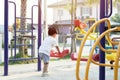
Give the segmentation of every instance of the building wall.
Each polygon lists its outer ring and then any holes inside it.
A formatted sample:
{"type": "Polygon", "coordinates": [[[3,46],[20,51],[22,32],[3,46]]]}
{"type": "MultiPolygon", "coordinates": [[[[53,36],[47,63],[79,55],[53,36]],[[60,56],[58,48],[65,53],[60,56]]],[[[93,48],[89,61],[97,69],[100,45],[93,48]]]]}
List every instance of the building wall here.
{"type": "Polygon", "coordinates": [[[53,11],[53,22],[54,22],[62,20],[70,20],[71,17],[68,11],[62,8],[54,8],[53,11]]]}
{"type": "Polygon", "coordinates": [[[92,16],[98,20],[100,15],[100,9],[99,5],[95,5],[97,6],[92,7],[92,16]]]}
{"type": "MultiPolygon", "coordinates": [[[[89,7],[89,6],[78,6],[76,11],[76,15],[78,19],[81,19],[81,18],[92,17],[92,18],[97,18],[100,15],[98,14],[99,13],[99,9],[96,7],[94,6],[93,7],[89,7]],[[97,9],[96,9],[97,8],[97,9]],[[97,11],[96,11],[97,10],[97,11]]],[[[71,16],[68,10],[64,9],[64,8],[53,8],[53,22],[55,22],[55,21],[60,21],[60,20],[70,20],[71,19],[71,16]]]]}

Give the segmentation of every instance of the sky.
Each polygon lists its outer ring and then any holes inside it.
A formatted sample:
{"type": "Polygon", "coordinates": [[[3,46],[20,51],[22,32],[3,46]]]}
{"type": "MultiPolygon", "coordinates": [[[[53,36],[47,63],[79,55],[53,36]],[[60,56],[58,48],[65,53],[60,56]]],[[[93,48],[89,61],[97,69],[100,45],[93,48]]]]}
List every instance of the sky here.
{"type": "MultiPolygon", "coordinates": [[[[12,25],[14,22],[14,8],[13,4],[9,3],[9,25],[12,25]]],[[[4,25],[4,0],[0,0],[0,25],[4,25]]],[[[30,17],[31,15],[31,7],[32,5],[36,5],[38,0],[29,0],[31,1],[27,0],[28,1],[27,8],[27,17],[30,17]]],[[[52,15],[53,12],[51,8],[47,8],[47,12],[49,12],[49,16],[47,13],[48,24],[52,24],[53,23],[52,19],[53,21],[52,17],[53,19],[53,13],[52,15]]],[[[21,16],[20,15],[20,1],[22,0],[8,0],[10,1],[14,1],[17,5],[17,17],[21,16]]],[[[35,9],[34,7],[34,12],[33,16],[34,18],[34,23],[37,23],[37,18],[38,20],[37,14],[38,16],[37,12],[38,14],[37,10],[37,6],[35,9]]],[[[58,1],[61,1],[59,0],[47,0],[47,5],[54,3],[58,1]]],[[[44,5],[42,5],[42,20],[44,20],[44,16],[43,18],[44,14],[44,5]]],[[[42,4],[44,4],[44,0],[42,0],[42,4]]]]}

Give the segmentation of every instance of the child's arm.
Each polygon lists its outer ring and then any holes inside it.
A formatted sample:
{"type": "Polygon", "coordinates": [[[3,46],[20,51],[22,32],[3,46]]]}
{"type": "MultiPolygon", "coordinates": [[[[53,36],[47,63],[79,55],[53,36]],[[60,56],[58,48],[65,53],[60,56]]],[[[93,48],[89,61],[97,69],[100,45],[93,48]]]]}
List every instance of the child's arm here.
{"type": "Polygon", "coordinates": [[[59,47],[57,45],[56,48],[59,54],[61,53],[59,47]]]}

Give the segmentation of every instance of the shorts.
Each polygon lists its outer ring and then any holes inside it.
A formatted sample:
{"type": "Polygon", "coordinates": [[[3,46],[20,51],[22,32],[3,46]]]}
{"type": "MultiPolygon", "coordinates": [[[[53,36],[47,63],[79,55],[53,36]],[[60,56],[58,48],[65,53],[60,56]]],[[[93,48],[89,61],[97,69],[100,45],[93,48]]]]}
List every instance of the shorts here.
{"type": "Polygon", "coordinates": [[[47,55],[43,53],[39,53],[40,59],[41,60],[45,61],[43,62],[45,63],[49,63],[50,57],[47,55]]]}

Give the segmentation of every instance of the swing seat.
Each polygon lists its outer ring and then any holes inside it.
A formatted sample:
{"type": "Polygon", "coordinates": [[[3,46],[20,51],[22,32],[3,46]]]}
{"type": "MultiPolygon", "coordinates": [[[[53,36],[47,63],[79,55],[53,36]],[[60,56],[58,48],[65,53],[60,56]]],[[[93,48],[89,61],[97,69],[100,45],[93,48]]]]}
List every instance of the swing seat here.
{"type": "MultiPolygon", "coordinates": [[[[73,60],[77,60],[77,54],[73,53],[71,55],[71,59],[73,60]]],[[[89,59],[85,58],[81,58],[81,61],[87,61],[89,59]]]]}
{"type": "Polygon", "coordinates": [[[63,50],[62,53],[58,53],[58,52],[51,51],[50,56],[51,57],[63,58],[64,57],[69,54],[69,50],[67,49],[65,50],[63,50]]]}
{"type": "Polygon", "coordinates": [[[112,53],[110,54],[106,54],[106,59],[110,61],[114,60],[112,61],[114,61],[116,57],[116,53],[112,53]]]}
{"type": "Polygon", "coordinates": [[[94,55],[93,53],[92,59],[96,61],[99,61],[100,57],[99,56],[100,54],[99,53],[95,53],[94,55]]]}
{"type": "Polygon", "coordinates": [[[77,19],[75,19],[74,22],[74,26],[76,27],[80,27],[81,29],[85,29],[87,25],[87,24],[84,23],[77,19]]]}

